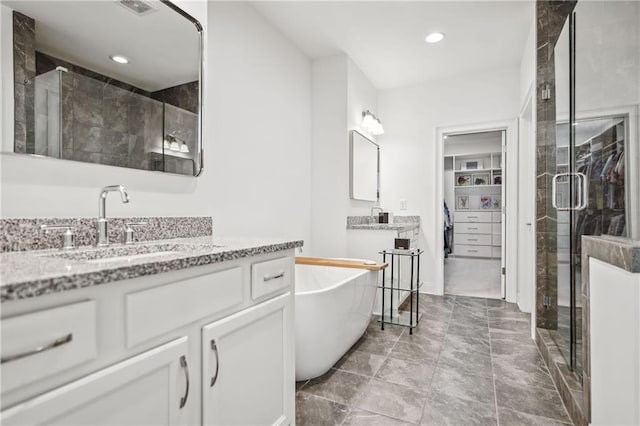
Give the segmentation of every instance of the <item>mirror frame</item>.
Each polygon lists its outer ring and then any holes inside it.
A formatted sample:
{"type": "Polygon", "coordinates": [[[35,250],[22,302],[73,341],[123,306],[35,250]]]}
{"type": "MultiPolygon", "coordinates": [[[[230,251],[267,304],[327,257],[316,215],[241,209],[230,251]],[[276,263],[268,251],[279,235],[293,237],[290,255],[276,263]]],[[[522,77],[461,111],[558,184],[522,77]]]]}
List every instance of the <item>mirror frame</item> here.
{"type": "MultiPolygon", "coordinates": [[[[198,76],[199,80],[198,91],[198,102],[199,106],[197,128],[198,136],[197,147],[198,151],[194,157],[194,162],[198,163],[198,170],[192,175],[187,175],[162,171],[138,169],[118,166],[113,166],[97,163],[91,163],[73,160],[51,157],[43,155],[28,153],[21,153],[15,152],[15,136],[14,136],[13,150],[9,152],[0,151],[2,155],[6,154],[39,158],[54,159],[60,161],[70,161],[75,163],[92,164],[111,167],[116,167],[131,170],[137,170],[145,172],[156,173],[167,175],[191,177],[197,177],[201,176],[204,169],[203,123],[204,107],[203,99],[204,73],[204,29],[200,22],[194,17],[169,0],[160,0],[160,2],[171,9],[178,14],[192,23],[195,27],[198,34],[198,58],[199,62],[198,67],[198,76]]],[[[11,92],[14,100],[15,98],[15,88],[11,92]]],[[[14,116],[16,111],[13,111],[14,116]]]]}
{"type": "Polygon", "coordinates": [[[349,171],[350,185],[350,198],[354,200],[378,203],[380,199],[380,149],[379,145],[368,137],[354,129],[349,131],[350,151],[349,171]],[[354,197],[354,135],[356,133],[376,147],[376,158],[377,162],[376,167],[376,200],[360,198],[354,197]]]}

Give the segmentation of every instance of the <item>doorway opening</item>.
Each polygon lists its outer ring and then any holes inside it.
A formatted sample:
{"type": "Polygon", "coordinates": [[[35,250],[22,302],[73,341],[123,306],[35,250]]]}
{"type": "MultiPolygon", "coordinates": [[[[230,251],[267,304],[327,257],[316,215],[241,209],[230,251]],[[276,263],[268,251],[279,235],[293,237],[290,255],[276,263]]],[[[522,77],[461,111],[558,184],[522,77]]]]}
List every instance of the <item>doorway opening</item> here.
{"type": "Polygon", "coordinates": [[[444,233],[444,293],[448,294],[499,299],[505,298],[505,222],[504,212],[506,179],[505,164],[506,129],[490,131],[458,134],[445,134],[443,151],[444,159],[444,233]]]}

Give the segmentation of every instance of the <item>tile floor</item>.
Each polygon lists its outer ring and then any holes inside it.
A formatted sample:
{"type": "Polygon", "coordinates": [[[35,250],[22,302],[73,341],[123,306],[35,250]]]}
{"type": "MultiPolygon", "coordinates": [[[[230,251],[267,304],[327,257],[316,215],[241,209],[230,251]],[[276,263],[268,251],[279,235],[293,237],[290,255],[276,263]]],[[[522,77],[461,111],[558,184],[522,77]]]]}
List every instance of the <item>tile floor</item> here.
{"type": "Polygon", "coordinates": [[[534,342],[530,338],[530,315],[519,312],[516,306],[499,300],[469,297],[420,295],[423,318],[412,336],[406,328],[388,325],[383,332],[373,320],[365,334],[335,366],[322,377],[297,383],[296,402],[296,425],[405,425],[410,424],[433,425],[549,425],[571,424],[569,418],[534,342]]]}
{"type": "Polygon", "coordinates": [[[501,299],[501,264],[499,259],[483,259],[463,258],[450,256],[444,260],[444,289],[446,294],[501,299]]]}

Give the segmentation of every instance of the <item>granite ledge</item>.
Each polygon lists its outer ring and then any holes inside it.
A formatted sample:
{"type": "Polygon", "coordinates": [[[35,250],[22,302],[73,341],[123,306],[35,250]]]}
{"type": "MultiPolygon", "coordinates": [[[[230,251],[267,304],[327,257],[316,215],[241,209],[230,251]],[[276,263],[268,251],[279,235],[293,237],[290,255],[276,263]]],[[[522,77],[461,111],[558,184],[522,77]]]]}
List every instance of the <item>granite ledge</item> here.
{"type": "Polygon", "coordinates": [[[632,273],[640,273],[640,241],[627,238],[602,235],[603,236],[582,236],[582,247],[583,265],[587,263],[588,257],[592,257],[620,268],[632,273]]]}
{"type": "Polygon", "coordinates": [[[347,229],[372,230],[385,230],[402,231],[406,231],[420,228],[419,227],[419,224],[406,223],[392,224],[374,223],[372,224],[352,224],[347,226],[347,229]]]}
{"type": "MultiPolygon", "coordinates": [[[[136,248],[146,257],[104,262],[88,262],[77,257],[72,259],[58,256],[65,252],[56,249],[5,253],[0,253],[0,302],[2,303],[113,282],[211,264],[302,247],[304,242],[300,240],[264,240],[241,238],[215,238],[210,237],[181,238],[140,243],[127,247],[135,253],[136,248]],[[177,248],[171,252],[158,250],[154,254],[149,255],[149,248],[155,246],[167,247],[172,244],[177,248]]],[[[100,250],[94,247],[82,247],[73,252],[81,257],[83,253],[100,250]]]]}

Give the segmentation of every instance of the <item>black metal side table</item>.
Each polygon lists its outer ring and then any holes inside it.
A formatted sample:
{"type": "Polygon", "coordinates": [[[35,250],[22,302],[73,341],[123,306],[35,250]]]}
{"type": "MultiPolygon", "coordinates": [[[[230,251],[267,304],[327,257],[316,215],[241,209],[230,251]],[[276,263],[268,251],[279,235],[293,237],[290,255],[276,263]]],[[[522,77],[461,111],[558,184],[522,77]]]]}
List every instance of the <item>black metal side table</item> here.
{"type": "Polygon", "coordinates": [[[396,249],[392,249],[379,252],[383,257],[383,263],[387,263],[387,256],[391,256],[390,263],[390,278],[388,287],[387,285],[386,269],[382,269],[382,285],[378,287],[382,288],[382,297],[381,316],[379,321],[383,331],[385,324],[391,324],[409,327],[411,335],[414,328],[418,326],[420,317],[418,292],[422,284],[420,281],[420,257],[423,252],[421,249],[410,249],[406,250],[396,249]],[[395,317],[393,306],[394,292],[397,292],[399,298],[401,293],[409,291],[409,307],[408,316],[406,311],[399,312],[395,317]],[[408,271],[410,276],[408,282],[402,282],[403,278],[401,272],[401,259],[410,258],[410,271],[408,271]],[[389,310],[388,315],[385,314],[385,293],[389,291],[390,297],[389,310]]]}

